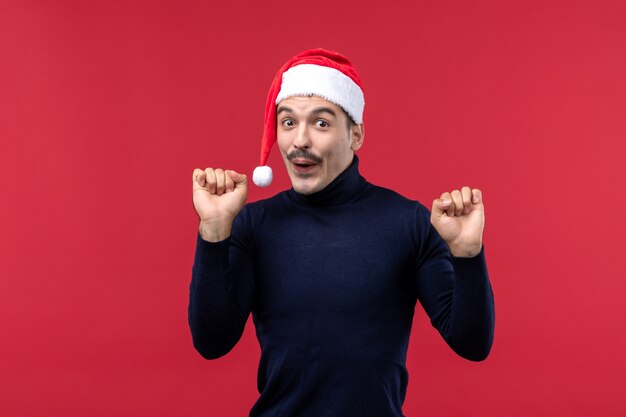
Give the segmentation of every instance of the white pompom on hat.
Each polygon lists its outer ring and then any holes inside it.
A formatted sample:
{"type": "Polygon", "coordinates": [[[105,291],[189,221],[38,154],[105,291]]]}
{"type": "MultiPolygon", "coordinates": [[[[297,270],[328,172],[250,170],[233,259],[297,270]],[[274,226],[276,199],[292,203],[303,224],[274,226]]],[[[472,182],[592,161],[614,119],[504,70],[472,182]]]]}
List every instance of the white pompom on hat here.
{"type": "Polygon", "coordinates": [[[276,141],[276,107],[279,102],[287,97],[313,95],[318,96],[341,107],[357,124],[361,124],[363,120],[364,104],[365,106],[363,87],[354,67],[348,59],[339,53],[317,48],[304,51],[296,55],[281,67],[274,79],[268,93],[264,118],[264,131],[262,139],[260,165],[253,171],[253,181],[257,186],[264,187],[271,185],[273,177],[271,168],[266,165],[272,147],[276,141]]]}

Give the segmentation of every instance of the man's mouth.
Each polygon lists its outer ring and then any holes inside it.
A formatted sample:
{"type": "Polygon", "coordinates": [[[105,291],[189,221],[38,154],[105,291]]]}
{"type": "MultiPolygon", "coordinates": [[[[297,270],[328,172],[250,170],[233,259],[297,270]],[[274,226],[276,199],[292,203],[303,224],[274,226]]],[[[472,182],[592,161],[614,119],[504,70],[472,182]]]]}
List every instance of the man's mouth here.
{"type": "Polygon", "coordinates": [[[311,171],[316,165],[318,165],[316,162],[309,160],[305,158],[294,158],[292,159],[291,160],[291,164],[292,163],[296,172],[303,173],[307,173],[311,171]]]}
{"type": "Polygon", "coordinates": [[[301,174],[308,174],[315,169],[315,167],[322,163],[322,159],[308,150],[298,149],[291,151],[287,157],[292,165],[294,172],[301,174]]]}

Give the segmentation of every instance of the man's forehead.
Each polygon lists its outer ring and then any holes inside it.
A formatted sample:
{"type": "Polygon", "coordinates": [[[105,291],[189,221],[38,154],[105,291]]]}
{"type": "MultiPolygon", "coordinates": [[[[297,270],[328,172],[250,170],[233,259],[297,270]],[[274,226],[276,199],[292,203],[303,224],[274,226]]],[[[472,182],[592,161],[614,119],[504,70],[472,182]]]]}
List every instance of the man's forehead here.
{"type": "Polygon", "coordinates": [[[286,112],[290,112],[317,113],[325,111],[337,116],[342,113],[347,115],[343,109],[339,106],[319,96],[313,95],[306,95],[304,96],[294,96],[288,97],[280,101],[276,107],[277,113],[286,112]]]}

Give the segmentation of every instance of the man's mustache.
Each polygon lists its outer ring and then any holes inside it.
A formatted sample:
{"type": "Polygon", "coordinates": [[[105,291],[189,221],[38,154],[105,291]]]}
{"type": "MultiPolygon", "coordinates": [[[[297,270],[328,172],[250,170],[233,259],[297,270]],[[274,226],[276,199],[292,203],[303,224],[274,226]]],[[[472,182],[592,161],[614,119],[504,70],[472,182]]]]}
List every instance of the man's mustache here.
{"type": "Polygon", "coordinates": [[[296,158],[300,158],[308,160],[317,164],[321,163],[322,159],[318,156],[312,153],[307,150],[303,150],[297,149],[298,150],[294,150],[287,155],[287,160],[291,161],[296,158]]]}

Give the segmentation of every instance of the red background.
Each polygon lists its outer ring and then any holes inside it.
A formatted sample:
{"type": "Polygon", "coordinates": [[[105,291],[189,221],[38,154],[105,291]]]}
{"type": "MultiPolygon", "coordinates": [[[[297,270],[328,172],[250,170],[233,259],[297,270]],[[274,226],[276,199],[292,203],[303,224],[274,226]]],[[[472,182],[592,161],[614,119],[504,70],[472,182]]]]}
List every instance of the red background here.
{"type": "MultiPolygon", "coordinates": [[[[224,359],[205,361],[193,350],[185,312],[198,221],[191,203],[191,174],[195,167],[224,166],[250,173],[257,164],[266,91],[277,68],[299,50],[320,46],[345,53],[357,66],[366,89],[365,144],[361,152],[362,174],[369,180],[429,204],[442,192],[468,184],[483,189],[486,211],[485,247],[497,305],[496,340],[489,360],[476,364],[458,358],[447,348],[418,306],[408,360],[410,380],[404,411],[407,416],[626,416],[626,357],[624,256],[626,229],[623,161],[626,133],[626,4],[622,1],[499,1],[311,2],[172,2],[3,1],[0,7],[0,408],[1,416],[244,416],[256,400],[256,372],[259,350],[250,321],[241,342],[224,359]]],[[[269,190],[253,188],[249,200],[264,198],[289,185],[276,151],[270,159],[278,178],[269,190]]]]}

